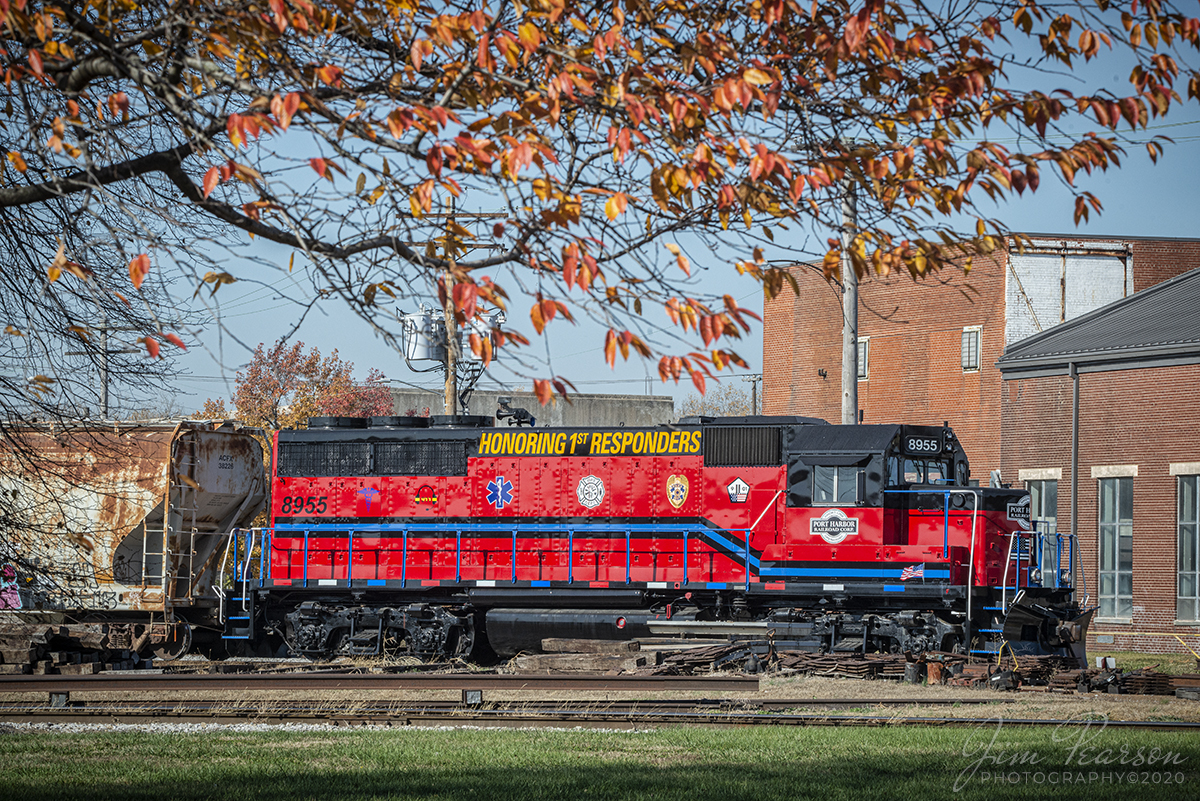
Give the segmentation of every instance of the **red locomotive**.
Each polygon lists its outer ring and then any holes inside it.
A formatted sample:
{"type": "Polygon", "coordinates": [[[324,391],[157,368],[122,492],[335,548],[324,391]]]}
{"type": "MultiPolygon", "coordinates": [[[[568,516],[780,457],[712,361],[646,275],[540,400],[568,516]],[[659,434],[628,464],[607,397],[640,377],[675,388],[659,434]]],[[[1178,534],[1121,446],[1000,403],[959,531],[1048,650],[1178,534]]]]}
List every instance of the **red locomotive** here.
{"type": "Polygon", "coordinates": [[[281,431],[275,440],[270,530],[238,539],[234,595],[227,600],[226,640],[282,645],[299,654],[404,652],[437,659],[490,647],[500,654],[538,649],[543,637],[631,638],[669,633],[772,638],[778,647],[894,652],[966,651],[994,653],[1006,643],[1015,651],[1082,655],[1088,614],[1073,599],[1074,546],[1068,538],[1030,531],[1028,492],[971,486],[968,459],[950,427],[897,425],[838,426],[803,417],[685,418],[680,424],[655,428],[569,429],[492,427],[492,418],[381,418],[313,418],[307,430],[281,431]],[[248,570],[252,555],[262,553],[262,571],[248,570]]]}

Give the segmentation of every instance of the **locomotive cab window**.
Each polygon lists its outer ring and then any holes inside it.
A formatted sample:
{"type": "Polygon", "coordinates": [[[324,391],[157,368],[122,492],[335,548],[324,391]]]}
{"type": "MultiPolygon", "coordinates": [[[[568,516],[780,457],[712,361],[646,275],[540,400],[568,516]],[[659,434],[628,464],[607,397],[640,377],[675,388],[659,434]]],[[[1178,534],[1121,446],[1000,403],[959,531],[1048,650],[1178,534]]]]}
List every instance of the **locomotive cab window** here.
{"type": "Polygon", "coordinates": [[[814,505],[838,505],[859,503],[863,495],[864,468],[855,466],[813,466],[813,484],[812,501],[814,505]]]}
{"type": "Polygon", "coordinates": [[[943,483],[948,484],[955,483],[955,475],[950,462],[945,460],[904,458],[893,456],[888,458],[888,486],[898,486],[909,484],[943,483]]]}

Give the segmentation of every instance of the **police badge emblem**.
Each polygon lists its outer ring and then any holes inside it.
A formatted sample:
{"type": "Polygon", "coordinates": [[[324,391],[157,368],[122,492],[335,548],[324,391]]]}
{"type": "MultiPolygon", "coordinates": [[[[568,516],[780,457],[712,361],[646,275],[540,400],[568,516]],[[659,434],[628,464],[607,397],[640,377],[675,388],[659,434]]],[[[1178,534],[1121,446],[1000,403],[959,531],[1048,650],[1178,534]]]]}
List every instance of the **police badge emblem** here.
{"type": "Polygon", "coordinates": [[[688,491],[688,482],[686,476],[672,474],[668,479],[666,486],[666,492],[668,499],[674,508],[679,509],[687,499],[688,491]]]}

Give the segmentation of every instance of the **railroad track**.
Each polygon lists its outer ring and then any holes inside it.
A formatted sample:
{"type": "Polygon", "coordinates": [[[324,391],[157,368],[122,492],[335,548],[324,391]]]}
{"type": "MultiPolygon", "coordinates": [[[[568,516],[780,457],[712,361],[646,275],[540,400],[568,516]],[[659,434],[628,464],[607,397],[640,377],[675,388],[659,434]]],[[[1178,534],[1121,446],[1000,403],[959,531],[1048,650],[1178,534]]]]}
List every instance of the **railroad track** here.
{"type": "MultiPolygon", "coordinates": [[[[239,723],[283,724],[320,724],[352,727],[469,726],[496,728],[611,728],[632,730],[668,726],[742,727],[754,725],[868,727],[923,726],[966,728],[990,724],[995,718],[958,718],[881,713],[845,715],[818,712],[776,713],[765,710],[675,709],[648,704],[644,709],[574,708],[563,705],[531,704],[518,706],[489,708],[456,707],[450,708],[422,705],[343,709],[324,707],[257,710],[213,707],[205,709],[181,705],[115,708],[0,707],[0,722],[17,723],[122,724],[136,725],[174,723],[232,724],[239,723]]],[[[1152,721],[1106,721],[1106,728],[1200,733],[1200,723],[1152,721]]],[[[1003,726],[1025,728],[1097,725],[1097,721],[1066,719],[1003,719],[1003,726]]]]}
{"type": "Polygon", "coordinates": [[[644,692],[667,691],[758,692],[758,677],[729,676],[709,677],[683,676],[606,676],[568,674],[549,676],[484,673],[406,674],[324,673],[305,672],[293,673],[152,674],[115,672],[95,675],[24,675],[0,676],[0,694],[20,692],[66,693],[83,691],[120,692],[227,690],[388,690],[396,691],[455,690],[627,691],[644,692]]]}
{"type": "MultiPolygon", "coordinates": [[[[983,706],[1005,702],[1003,698],[930,699],[926,698],[746,698],[578,700],[496,700],[488,692],[534,691],[549,692],[624,692],[701,691],[717,694],[758,691],[759,683],[756,677],[643,676],[452,674],[377,674],[307,672],[255,674],[106,674],[86,676],[0,676],[0,722],[124,724],[185,723],[311,723],[350,726],[432,726],[641,728],[680,725],[727,726],[767,725],[874,726],[917,725],[951,727],[979,726],[984,719],[905,714],[904,707],[983,706]],[[202,700],[174,700],[176,692],[238,693],[250,690],[282,690],[297,693],[334,690],[460,690],[462,700],[316,700],[292,697],[284,700],[247,700],[241,695],[202,700]],[[120,691],[147,701],[77,699],[70,694],[120,691]],[[12,700],[15,693],[46,693],[46,703],[12,700]],[[852,714],[833,714],[839,710],[871,710],[852,714]]],[[[1151,721],[1107,721],[1106,727],[1199,732],[1200,723],[1151,721]]],[[[1079,719],[1004,719],[1005,726],[1031,727],[1087,724],[1079,719]]]]}

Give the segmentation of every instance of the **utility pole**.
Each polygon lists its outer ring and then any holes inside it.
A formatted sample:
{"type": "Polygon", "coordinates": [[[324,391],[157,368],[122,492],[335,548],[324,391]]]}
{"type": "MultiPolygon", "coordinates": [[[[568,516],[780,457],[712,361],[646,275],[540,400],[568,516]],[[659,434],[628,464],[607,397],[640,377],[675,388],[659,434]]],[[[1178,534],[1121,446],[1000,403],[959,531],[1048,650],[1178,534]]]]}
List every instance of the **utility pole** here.
{"type": "Polygon", "coordinates": [[[443,309],[446,335],[446,344],[444,400],[445,415],[459,415],[458,400],[457,363],[459,354],[458,327],[455,320],[453,294],[453,279],[448,271],[443,277],[446,298],[443,309]]]}
{"type": "Polygon", "coordinates": [[[752,415],[756,416],[759,414],[758,393],[758,383],[762,381],[762,374],[752,374],[742,377],[743,381],[751,383],[752,391],[752,415]]]}
{"type": "MultiPolygon", "coordinates": [[[[115,350],[110,350],[108,346],[108,335],[110,330],[124,332],[133,332],[137,329],[129,328],[110,328],[106,322],[95,328],[99,334],[99,365],[101,420],[107,420],[109,416],[109,371],[108,360],[110,355],[140,352],[134,348],[122,348],[115,350]]],[[[73,356],[91,356],[88,351],[69,351],[64,355],[73,356]]]]}
{"type": "Polygon", "coordinates": [[[843,315],[842,360],[842,425],[855,425],[858,421],[858,280],[849,252],[857,229],[856,208],[853,185],[847,175],[843,180],[841,240],[842,250],[841,259],[843,315]]]}

